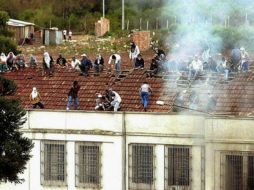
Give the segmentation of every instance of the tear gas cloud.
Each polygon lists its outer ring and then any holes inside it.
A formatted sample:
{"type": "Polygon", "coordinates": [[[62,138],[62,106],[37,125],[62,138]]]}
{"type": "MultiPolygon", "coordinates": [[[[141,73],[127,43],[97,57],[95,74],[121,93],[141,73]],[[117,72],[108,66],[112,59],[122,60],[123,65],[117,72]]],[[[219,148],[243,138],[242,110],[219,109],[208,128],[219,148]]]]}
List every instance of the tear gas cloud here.
{"type": "MultiPolygon", "coordinates": [[[[221,54],[225,47],[225,41],[229,39],[232,40],[231,44],[233,44],[231,48],[239,48],[243,45],[247,50],[254,49],[253,37],[254,32],[251,21],[254,11],[250,9],[254,6],[254,1],[250,0],[190,0],[169,0],[165,2],[165,7],[168,7],[168,13],[176,28],[174,32],[169,35],[167,42],[170,46],[170,50],[169,57],[171,61],[175,60],[178,62],[190,62],[193,58],[194,55],[199,55],[203,60],[203,62],[207,62],[208,57],[212,55],[214,59],[221,59],[221,54]],[[238,32],[242,35],[234,37],[224,36],[215,30],[225,31],[223,30],[238,32]]],[[[213,94],[213,83],[209,83],[211,77],[209,73],[204,76],[207,80],[199,81],[193,81],[192,84],[200,84],[201,88],[194,91],[189,89],[189,92],[177,90],[179,94],[176,98],[176,104],[182,105],[184,97],[188,97],[189,101],[188,105],[190,109],[198,110],[202,109],[198,103],[198,99],[208,99],[207,97],[213,94]]],[[[169,82],[164,88],[171,88],[172,86],[169,82]]],[[[207,101],[207,105],[212,102],[213,106],[215,103],[213,98],[211,102],[207,101]]]]}
{"type": "MultiPolygon", "coordinates": [[[[174,44],[171,44],[171,57],[181,59],[187,59],[183,56],[191,56],[198,54],[204,50],[209,49],[211,54],[220,53],[224,46],[222,36],[215,32],[215,26],[226,27],[233,27],[241,33],[245,41],[241,40],[234,44],[238,49],[238,46],[254,47],[254,44],[250,44],[252,40],[247,40],[249,36],[246,36],[252,33],[253,29],[247,26],[246,24],[254,13],[251,9],[254,5],[254,1],[250,0],[201,0],[171,0],[165,1],[165,5],[168,9],[169,16],[174,16],[177,22],[175,34],[173,38],[174,44]],[[248,41],[248,44],[245,42],[248,41]]],[[[169,43],[171,43],[172,37],[170,37],[170,41],[168,38],[169,43]]]]}

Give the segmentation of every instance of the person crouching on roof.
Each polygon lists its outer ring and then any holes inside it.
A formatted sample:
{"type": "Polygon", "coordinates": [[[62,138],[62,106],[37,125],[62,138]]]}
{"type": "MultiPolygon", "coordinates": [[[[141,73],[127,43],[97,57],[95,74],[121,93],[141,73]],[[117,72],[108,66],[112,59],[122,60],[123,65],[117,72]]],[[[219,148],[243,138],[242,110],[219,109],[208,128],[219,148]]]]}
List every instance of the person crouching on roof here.
{"type": "Polygon", "coordinates": [[[16,57],[13,52],[9,52],[7,56],[6,61],[8,68],[8,70],[13,70],[16,68],[14,66],[16,65],[14,65],[16,57]]]}
{"type": "Polygon", "coordinates": [[[99,93],[96,93],[96,103],[95,110],[105,110],[105,109],[102,98],[104,97],[99,93]]]}
{"type": "Polygon", "coordinates": [[[139,47],[133,42],[131,42],[130,46],[130,50],[129,55],[130,61],[134,62],[133,63],[134,68],[135,66],[136,60],[138,56],[140,53],[139,47]]]}
{"type": "Polygon", "coordinates": [[[90,59],[89,60],[86,54],[82,54],[81,57],[82,57],[80,66],[79,66],[82,73],[81,75],[86,76],[84,77],[89,76],[88,72],[90,69],[91,67],[92,69],[92,63],[90,59]]]}
{"type": "Polygon", "coordinates": [[[144,110],[147,111],[147,109],[149,101],[148,99],[150,95],[152,92],[152,90],[149,84],[145,81],[141,86],[140,91],[140,95],[142,103],[144,107],[144,110]]]}
{"type": "Polygon", "coordinates": [[[116,91],[112,91],[112,89],[109,90],[112,98],[111,105],[114,109],[114,113],[115,112],[119,111],[117,110],[120,109],[120,104],[122,100],[120,96],[116,91]]]}
{"type": "Polygon", "coordinates": [[[41,97],[39,93],[36,88],[37,87],[33,87],[32,91],[30,95],[30,100],[33,106],[33,108],[36,108],[38,105],[42,110],[44,107],[44,106],[41,102],[41,97]]]}
{"type": "Polygon", "coordinates": [[[0,60],[0,72],[5,72],[7,70],[6,59],[7,59],[5,54],[3,53],[1,53],[0,60]]]}
{"type": "Polygon", "coordinates": [[[97,74],[101,73],[104,67],[104,59],[103,58],[99,53],[96,57],[95,61],[94,62],[94,67],[95,71],[97,74]]]}
{"type": "Polygon", "coordinates": [[[110,71],[115,70],[115,74],[118,76],[121,72],[121,56],[118,54],[112,54],[109,59],[108,63],[111,69],[112,70],[110,71]],[[111,63],[113,59],[114,63],[114,64],[111,63]]]}
{"type": "Polygon", "coordinates": [[[69,110],[72,102],[72,99],[74,99],[74,105],[75,109],[78,109],[78,91],[80,90],[80,86],[78,85],[78,81],[74,81],[72,86],[68,94],[68,98],[66,110],[69,110]]]}

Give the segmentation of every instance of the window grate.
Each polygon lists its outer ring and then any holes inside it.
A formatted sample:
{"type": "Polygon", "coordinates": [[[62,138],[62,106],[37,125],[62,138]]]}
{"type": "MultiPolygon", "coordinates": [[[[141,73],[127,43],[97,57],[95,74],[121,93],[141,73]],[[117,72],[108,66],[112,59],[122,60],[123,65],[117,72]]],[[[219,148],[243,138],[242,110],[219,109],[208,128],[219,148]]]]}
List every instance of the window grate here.
{"type": "Polygon", "coordinates": [[[237,190],[242,190],[243,188],[243,157],[238,155],[227,155],[226,158],[226,179],[226,189],[237,190]]]}
{"type": "Polygon", "coordinates": [[[139,144],[132,144],[134,145],[130,145],[129,150],[130,151],[129,156],[129,173],[130,181],[129,185],[130,189],[140,189],[138,190],[147,189],[154,189],[154,174],[155,170],[154,159],[154,147],[153,145],[139,144]]]}
{"type": "Polygon", "coordinates": [[[249,190],[254,189],[254,153],[252,152],[227,152],[221,154],[221,169],[222,179],[221,184],[222,190],[249,190]]]}
{"type": "Polygon", "coordinates": [[[182,190],[182,189],[186,190],[190,190],[190,175],[191,171],[190,162],[191,164],[190,148],[186,146],[181,146],[173,145],[171,146],[167,146],[165,149],[165,188],[166,190],[177,189],[182,190]]]}
{"type": "Polygon", "coordinates": [[[42,184],[47,185],[65,185],[66,179],[66,147],[65,142],[59,141],[43,141],[41,147],[41,164],[42,180],[42,184]]]}
{"type": "Polygon", "coordinates": [[[77,161],[76,166],[77,166],[76,170],[76,174],[77,178],[76,177],[77,185],[79,186],[89,188],[98,188],[100,187],[101,175],[100,176],[101,161],[100,144],[92,143],[87,143],[83,142],[85,143],[77,143],[76,146],[76,153],[77,161]]]}

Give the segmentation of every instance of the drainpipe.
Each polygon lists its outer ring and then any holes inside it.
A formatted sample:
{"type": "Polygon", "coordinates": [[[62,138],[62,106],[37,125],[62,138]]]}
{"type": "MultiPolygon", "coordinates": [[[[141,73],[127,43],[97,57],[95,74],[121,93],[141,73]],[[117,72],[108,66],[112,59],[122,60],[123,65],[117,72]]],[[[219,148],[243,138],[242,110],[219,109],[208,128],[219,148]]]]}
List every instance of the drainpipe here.
{"type": "Polygon", "coordinates": [[[126,188],[126,172],[127,174],[126,159],[127,154],[126,151],[126,126],[125,117],[126,115],[124,111],[122,114],[122,153],[123,151],[122,158],[123,162],[122,167],[123,165],[122,169],[123,167],[123,175],[122,175],[123,177],[122,190],[125,190],[126,188]]]}

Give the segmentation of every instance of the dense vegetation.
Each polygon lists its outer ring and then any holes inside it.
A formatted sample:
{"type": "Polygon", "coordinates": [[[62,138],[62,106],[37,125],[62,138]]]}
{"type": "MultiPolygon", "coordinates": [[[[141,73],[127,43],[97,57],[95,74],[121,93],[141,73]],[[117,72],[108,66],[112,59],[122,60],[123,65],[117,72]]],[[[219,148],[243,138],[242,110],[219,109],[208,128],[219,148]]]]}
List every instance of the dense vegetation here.
{"type": "MultiPolygon", "coordinates": [[[[70,28],[75,31],[84,31],[87,33],[92,33],[94,28],[95,21],[99,19],[102,15],[102,0],[33,0],[0,0],[0,9],[4,10],[8,12],[11,18],[15,18],[33,22],[42,27],[47,27],[51,26],[58,27],[61,29],[66,28],[68,29],[70,24],[70,28]]],[[[125,2],[126,10],[126,19],[134,20],[136,18],[139,23],[139,17],[143,16],[147,19],[151,18],[151,20],[157,17],[160,13],[156,8],[162,7],[162,0],[146,0],[143,5],[143,0],[136,2],[133,0],[129,0],[125,2]]],[[[106,17],[110,18],[111,22],[111,27],[113,31],[120,30],[121,28],[121,0],[105,0],[105,7],[106,17]]]]}
{"type": "Polygon", "coordinates": [[[13,35],[13,33],[9,31],[6,27],[6,23],[9,19],[9,17],[8,13],[4,11],[0,11],[0,52],[9,52],[11,51],[15,53],[15,54],[19,52],[18,51],[15,44],[11,38],[13,35]]]}
{"type": "MultiPolygon", "coordinates": [[[[231,48],[235,46],[243,45],[254,50],[254,45],[250,43],[252,41],[249,34],[253,33],[253,28],[245,26],[247,19],[251,26],[254,22],[254,12],[251,7],[254,3],[249,0],[237,0],[233,2],[230,0],[206,0],[202,1],[194,0],[187,3],[183,0],[125,0],[125,28],[129,30],[136,29],[147,29],[161,31],[154,36],[161,41],[158,42],[162,44],[170,38],[170,43],[174,43],[179,38],[175,38],[176,32],[180,36],[179,34],[186,29],[180,25],[184,23],[180,18],[183,14],[187,19],[202,22],[212,22],[213,25],[211,30],[213,34],[217,35],[222,38],[223,48],[231,48]],[[193,18],[188,13],[185,6],[193,8],[196,12],[193,18]],[[228,27],[225,28],[225,22],[228,27]]],[[[81,32],[87,34],[94,34],[94,24],[102,15],[102,0],[13,0],[0,0],[0,9],[7,11],[11,18],[19,19],[34,22],[38,28],[53,27],[57,27],[60,29],[70,29],[75,32],[81,32]]],[[[105,9],[106,17],[110,19],[111,34],[115,34],[121,32],[122,0],[105,0],[105,9]]]]}

